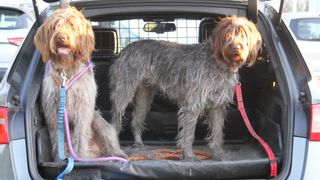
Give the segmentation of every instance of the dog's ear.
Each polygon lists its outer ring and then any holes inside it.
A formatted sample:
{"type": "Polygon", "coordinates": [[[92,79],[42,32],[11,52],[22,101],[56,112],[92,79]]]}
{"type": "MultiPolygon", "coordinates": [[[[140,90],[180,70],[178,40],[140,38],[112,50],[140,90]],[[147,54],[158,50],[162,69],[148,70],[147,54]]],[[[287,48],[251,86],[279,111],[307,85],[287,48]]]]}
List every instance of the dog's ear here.
{"type": "Polygon", "coordinates": [[[77,55],[79,59],[84,62],[88,61],[91,55],[95,48],[95,40],[94,33],[92,29],[92,27],[89,21],[79,12],[80,13],[79,17],[82,17],[78,20],[82,22],[78,22],[82,27],[78,29],[81,29],[81,32],[77,32],[79,33],[78,41],[78,45],[77,49],[78,49],[77,55]]]}
{"type": "Polygon", "coordinates": [[[227,63],[228,64],[230,62],[225,62],[227,61],[223,58],[222,51],[221,52],[224,43],[226,40],[226,33],[228,32],[228,28],[227,28],[230,24],[230,17],[226,17],[221,19],[213,30],[210,39],[211,49],[213,50],[212,55],[213,59],[217,62],[217,64],[227,63]]]}
{"type": "Polygon", "coordinates": [[[248,56],[247,63],[248,68],[254,64],[261,49],[262,43],[262,38],[260,34],[260,33],[256,27],[255,24],[250,21],[248,21],[248,27],[251,32],[250,34],[249,32],[250,37],[248,37],[249,41],[249,44],[250,52],[248,56]]]}
{"type": "Polygon", "coordinates": [[[91,55],[95,48],[95,38],[94,33],[92,29],[91,25],[87,20],[86,27],[86,33],[82,35],[81,40],[82,38],[82,49],[85,51],[83,52],[87,57],[88,55],[87,59],[89,59],[91,55]]]}
{"type": "Polygon", "coordinates": [[[40,26],[34,38],[34,42],[36,47],[40,52],[42,54],[42,58],[45,63],[47,63],[50,57],[50,52],[48,47],[49,45],[49,41],[48,43],[49,38],[49,34],[46,27],[46,24],[42,24],[44,25],[40,26]]]}

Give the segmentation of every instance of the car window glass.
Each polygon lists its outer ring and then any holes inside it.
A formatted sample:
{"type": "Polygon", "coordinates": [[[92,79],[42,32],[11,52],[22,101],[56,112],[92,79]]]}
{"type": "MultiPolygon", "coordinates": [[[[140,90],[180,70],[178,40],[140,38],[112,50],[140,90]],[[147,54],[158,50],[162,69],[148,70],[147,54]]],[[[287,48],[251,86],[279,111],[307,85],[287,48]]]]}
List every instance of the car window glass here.
{"type": "Polygon", "coordinates": [[[298,39],[305,40],[320,40],[320,18],[311,18],[309,19],[300,19],[296,20],[297,22],[296,28],[293,28],[294,33],[298,39]]]}
{"type": "Polygon", "coordinates": [[[0,9],[0,29],[20,29],[27,28],[28,26],[27,15],[21,12],[13,10],[7,9],[0,9]]]}

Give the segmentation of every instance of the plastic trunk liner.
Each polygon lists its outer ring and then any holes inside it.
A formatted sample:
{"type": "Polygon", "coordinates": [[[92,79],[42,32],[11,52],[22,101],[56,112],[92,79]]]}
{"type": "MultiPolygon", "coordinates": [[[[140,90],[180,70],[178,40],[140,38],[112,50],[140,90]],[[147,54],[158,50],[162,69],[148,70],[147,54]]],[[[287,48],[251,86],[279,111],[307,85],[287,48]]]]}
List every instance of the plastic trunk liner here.
{"type": "MultiPolygon", "coordinates": [[[[85,163],[76,161],[74,169],[71,174],[65,178],[78,179],[77,177],[81,177],[85,179],[93,179],[97,176],[103,179],[107,178],[116,179],[141,178],[172,179],[176,178],[199,179],[219,179],[242,178],[268,178],[270,169],[269,161],[263,149],[257,141],[250,137],[243,141],[230,141],[226,140],[224,147],[230,154],[232,160],[219,161],[211,159],[207,160],[201,160],[197,161],[152,159],[146,160],[130,161],[129,163],[113,162],[85,163]]],[[[281,162],[281,135],[279,126],[258,111],[251,112],[250,115],[252,123],[257,132],[272,148],[277,158],[278,163],[281,162]]],[[[37,143],[39,172],[46,178],[53,179],[61,172],[66,165],[65,162],[52,162],[52,158],[47,155],[50,154],[47,128],[41,128],[37,133],[37,143]]],[[[170,149],[175,150],[176,146],[175,141],[144,141],[149,149],[170,149]]],[[[193,149],[202,151],[210,154],[210,150],[204,141],[195,141],[193,149]]],[[[136,155],[140,156],[142,152],[134,152],[130,147],[130,141],[122,142],[124,151],[130,150],[129,155],[136,155]]],[[[240,116],[236,120],[241,122],[240,116]]]]}

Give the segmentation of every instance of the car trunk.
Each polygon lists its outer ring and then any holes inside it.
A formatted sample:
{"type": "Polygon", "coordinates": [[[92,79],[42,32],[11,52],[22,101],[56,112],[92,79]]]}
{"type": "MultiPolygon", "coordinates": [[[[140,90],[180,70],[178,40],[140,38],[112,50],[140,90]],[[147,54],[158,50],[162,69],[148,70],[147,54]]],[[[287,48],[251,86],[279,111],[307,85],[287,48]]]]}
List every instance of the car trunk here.
{"type": "MultiPolygon", "coordinates": [[[[251,136],[246,127],[235,102],[229,105],[226,117],[224,132],[225,136],[224,148],[230,152],[231,159],[223,161],[217,160],[213,157],[205,160],[194,161],[161,159],[153,158],[141,160],[133,160],[127,163],[115,162],[92,163],[76,162],[74,169],[67,177],[71,179],[92,179],[96,178],[103,179],[153,178],[160,179],[225,179],[248,178],[269,178],[270,172],[269,160],[262,146],[251,136]]],[[[283,79],[274,67],[275,55],[270,51],[271,46],[270,42],[266,41],[257,62],[250,68],[244,67],[240,69],[239,74],[246,111],[253,127],[256,131],[270,146],[276,156],[279,172],[283,166],[284,143],[288,137],[286,136],[288,115],[287,106],[287,98],[281,83],[283,79]]],[[[92,54],[92,61],[95,65],[95,76],[98,87],[98,95],[96,103],[97,108],[101,111],[103,116],[108,122],[111,118],[111,110],[108,69],[116,59],[122,47],[120,47],[121,29],[94,27],[97,51],[92,54]]],[[[163,149],[176,150],[176,136],[178,131],[177,120],[177,114],[178,108],[176,104],[160,94],[157,94],[153,101],[152,107],[146,118],[146,130],[143,134],[143,142],[151,150],[163,149]]],[[[39,174],[46,179],[54,179],[66,166],[66,162],[53,162],[51,155],[51,149],[47,130],[40,106],[39,99],[34,106],[41,110],[35,110],[32,119],[38,121],[32,126],[35,137],[35,144],[36,158],[39,174]]],[[[175,18],[180,17],[200,20],[199,35],[198,39],[200,43],[206,39],[210,30],[218,18],[226,14],[217,13],[191,14],[187,12],[175,14],[171,12],[167,17],[175,18]]],[[[130,127],[132,104],[127,109],[125,116],[127,122],[120,136],[120,142],[123,149],[131,156],[143,156],[143,152],[133,152],[130,147],[134,142],[130,127]]],[[[194,145],[194,149],[210,155],[210,151],[205,140],[208,130],[204,115],[198,120],[194,145]]],[[[92,21],[112,21],[137,18],[164,17],[163,13],[154,13],[147,16],[141,14],[132,16],[132,12],[127,15],[122,14],[110,16],[104,15],[93,15],[93,7],[83,13],[91,14],[92,21]]],[[[246,9],[234,5],[233,9],[226,9],[226,12],[233,13],[235,9],[240,8],[237,15],[244,15],[246,9]]],[[[262,17],[258,28],[263,32],[262,17]]],[[[263,38],[267,38],[267,34],[262,34],[263,38]]],[[[221,8],[216,11],[220,12],[221,8]]]]}
{"type": "MultiPolygon", "coordinates": [[[[267,178],[269,175],[269,161],[266,154],[261,146],[248,132],[241,116],[235,105],[230,105],[226,118],[225,133],[225,149],[229,151],[233,159],[226,161],[220,161],[212,159],[195,162],[182,160],[158,160],[156,159],[132,161],[127,164],[116,162],[94,163],[85,163],[77,162],[74,171],[86,168],[99,170],[103,177],[119,177],[122,173],[139,177],[152,178],[161,178],[159,179],[180,177],[197,179],[210,177],[210,178],[267,178]]],[[[283,148],[281,124],[284,117],[284,103],[280,94],[277,84],[270,62],[258,62],[254,67],[242,70],[241,75],[245,106],[250,120],[254,128],[261,137],[269,144],[276,156],[281,170],[281,160],[283,148]]],[[[157,96],[154,101],[151,110],[147,116],[147,129],[143,135],[143,142],[151,149],[176,149],[176,143],[175,138],[178,132],[177,125],[177,109],[176,105],[161,96],[157,96]]],[[[37,129],[37,148],[39,171],[45,177],[55,177],[63,168],[66,164],[53,162],[50,156],[50,146],[46,126],[37,129]]],[[[207,124],[200,118],[196,130],[196,139],[194,143],[194,149],[199,150],[211,154],[204,139],[207,133],[207,124]]],[[[131,118],[131,110],[129,107],[125,115],[128,122],[120,136],[120,141],[124,150],[128,150],[133,143],[133,140],[129,125],[131,118]]],[[[110,120],[111,113],[109,109],[101,109],[105,119],[110,120]]],[[[133,152],[130,156],[142,154],[133,152]]],[[[97,72],[100,68],[96,64],[97,72]]]]}

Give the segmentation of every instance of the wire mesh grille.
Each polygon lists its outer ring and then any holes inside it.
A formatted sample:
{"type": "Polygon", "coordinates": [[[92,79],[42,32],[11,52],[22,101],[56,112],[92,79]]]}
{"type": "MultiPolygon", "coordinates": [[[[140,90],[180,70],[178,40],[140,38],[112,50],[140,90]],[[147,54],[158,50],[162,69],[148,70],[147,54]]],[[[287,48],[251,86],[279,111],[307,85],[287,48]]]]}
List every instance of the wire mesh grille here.
{"type": "Polygon", "coordinates": [[[118,46],[119,50],[121,50],[130,43],[140,40],[145,39],[163,40],[180,43],[181,44],[193,44],[198,42],[199,26],[200,20],[188,19],[183,18],[173,20],[175,21],[166,23],[174,23],[176,27],[176,30],[171,32],[158,33],[152,32],[144,32],[143,27],[146,22],[141,19],[122,20],[116,21],[101,22],[97,24],[99,27],[116,29],[118,36],[117,35],[119,45],[118,46]]]}

